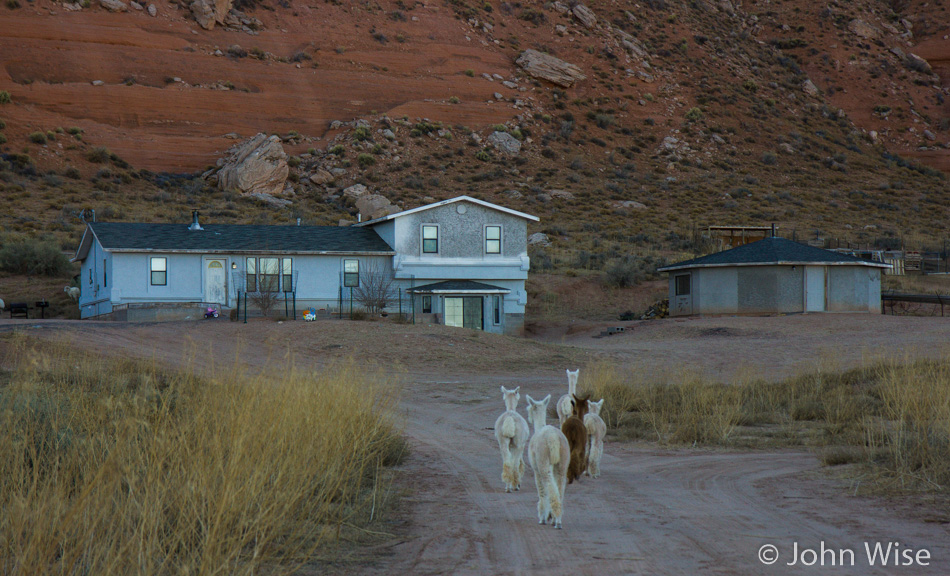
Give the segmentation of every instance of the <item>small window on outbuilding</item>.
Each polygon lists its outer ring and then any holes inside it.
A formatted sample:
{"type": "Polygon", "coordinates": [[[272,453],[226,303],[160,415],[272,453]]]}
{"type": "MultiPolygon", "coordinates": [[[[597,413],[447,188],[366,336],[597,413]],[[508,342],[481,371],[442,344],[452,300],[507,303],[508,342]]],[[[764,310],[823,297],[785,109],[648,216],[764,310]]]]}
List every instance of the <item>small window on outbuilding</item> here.
{"type": "Polygon", "coordinates": [[[674,280],[675,286],[675,296],[682,296],[689,295],[691,290],[690,281],[691,278],[689,274],[675,276],[674,280]]]}
{"type": "Polygon", "coordinates": [[[422,313],[429,314],[427,313],[432,313],[432,295],[422,295],[422,313]]]}

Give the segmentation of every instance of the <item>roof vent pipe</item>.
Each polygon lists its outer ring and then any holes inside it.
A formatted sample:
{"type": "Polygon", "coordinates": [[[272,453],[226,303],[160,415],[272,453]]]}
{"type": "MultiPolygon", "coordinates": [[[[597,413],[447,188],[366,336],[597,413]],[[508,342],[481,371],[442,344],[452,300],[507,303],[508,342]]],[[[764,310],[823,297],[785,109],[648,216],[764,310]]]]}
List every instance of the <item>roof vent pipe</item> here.
{"type": "Polygon", "coordinates": [[[358,224],[359,222],[360,224],[361,220],[362,215],[360,211],[357,216],[358,216],[358,224]]]}
{"type": "Polygon", "coordinates": [[[776,234],[776,229],[774,221],[771,225],[771,237],[774,238],[775,238],[776,234]]]}
{"type": "Polygon", "coordinates": [[[301,224],[301,218],[298,217],[296,220],[298,228],[301,224]]]}
{"type": "Polygon", "coordinates": [[[199,211],[194,209],[192,213],[193,215],[193,221],[191,225],[187,228],[192,231],[199,231],[203,230],[199,223],[199,211]]]}

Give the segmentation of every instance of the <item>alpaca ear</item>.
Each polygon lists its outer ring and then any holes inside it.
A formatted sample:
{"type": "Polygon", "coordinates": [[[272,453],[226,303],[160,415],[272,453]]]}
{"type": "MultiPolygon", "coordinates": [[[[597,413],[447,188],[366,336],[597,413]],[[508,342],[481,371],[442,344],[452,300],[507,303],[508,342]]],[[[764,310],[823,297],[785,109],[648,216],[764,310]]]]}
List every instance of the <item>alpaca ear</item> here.
{"type": "Polygon", "coordinates": [[[537,404],[535,400],[531,398],[531,396],[526,394],[526,396],[527,402],[531,405],[537,404]]]}
{"type": "Polygon", "coordinates": [[[520,386],[519,386],[514,389],[510,391],[511,393],[518,394],[520,393],[520,386]]]}
{"type": "Polygon", "coordinates": [[[545,407],[549,403],[551,396],[549,393],[541,402],[540,400],[540,404],[543,404],[545,407]]]}
{"type": "Polygon", "coordinates": [[[504,386],[503,385],[500,387],[503,394],[506,394],[508,392],[504,386]]]}

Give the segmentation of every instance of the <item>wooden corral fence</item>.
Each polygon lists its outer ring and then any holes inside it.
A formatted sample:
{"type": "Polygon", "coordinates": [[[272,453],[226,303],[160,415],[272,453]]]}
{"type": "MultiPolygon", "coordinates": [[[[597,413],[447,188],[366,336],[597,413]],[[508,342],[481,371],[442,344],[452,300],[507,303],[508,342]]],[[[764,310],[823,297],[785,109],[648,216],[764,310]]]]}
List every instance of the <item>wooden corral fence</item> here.
{"type": "Polygon", "coordinates": [[[941,318],[945,315],[944,310],[944,305],[950,305],[950,295],[930,294],[916,294],[882,293],[882,313],[887,314],[889,309],[892,315],[899,314],[908,314],[921,313],[926,305],[930,305],[932,311],[930,315],[936,315],[936,307],[939,306],[941,318]]]}

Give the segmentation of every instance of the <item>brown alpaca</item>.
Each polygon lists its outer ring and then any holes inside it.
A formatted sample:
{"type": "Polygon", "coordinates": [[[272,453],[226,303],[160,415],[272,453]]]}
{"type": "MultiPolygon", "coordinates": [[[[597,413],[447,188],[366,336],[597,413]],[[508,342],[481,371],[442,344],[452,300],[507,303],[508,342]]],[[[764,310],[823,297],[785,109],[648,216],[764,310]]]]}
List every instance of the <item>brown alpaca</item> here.
{"type": "Polygon", "coordinates": [[[573,409],[572,414],[564,423],[561,428],[568,441],[570,448],[570,462],[567,473],[568,483],[572,483],[575,478],[579,478],[587,467],[587,454],[588,434],[583,420],[588,411],[588,402],[590,394],[583,398],[572,395],[572,401],[573,409]]]}

